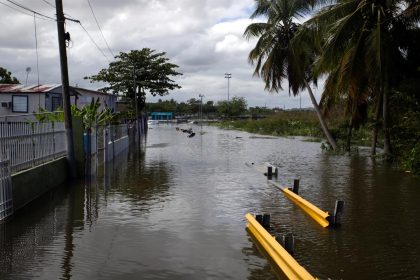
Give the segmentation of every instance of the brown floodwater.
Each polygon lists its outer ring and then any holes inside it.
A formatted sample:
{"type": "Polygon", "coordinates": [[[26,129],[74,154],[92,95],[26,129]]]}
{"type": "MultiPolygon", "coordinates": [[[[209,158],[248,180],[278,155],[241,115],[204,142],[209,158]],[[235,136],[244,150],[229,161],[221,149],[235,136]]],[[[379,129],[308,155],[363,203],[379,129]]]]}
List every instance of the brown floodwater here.
{"type": "Polygon", "coordinates": [[[368,150],[361,149],[351,156],[333,155],[323,152],[319,143],[306,142],[301,138],[270,138],[205,126],[201,136],[199,127],[193,125],[196,135],[190,138],[170,125],[159,125],[150,130],[140,146],[132,147],[109,164],[103,165],[94,160],[91,167],[92,173],[81,181],[54,189],[14,215],[12,220],[0,226],[0,279],[257,279],[282,279],[253,243],[246,230],[245,213],[270,213],[272,222],[271,232],[281,234],[293,233],[295,237],[295,259],[313,275],[321,279],[420,279],[420,180],[386,165],[374,162],[368,156],[368,150]],[[341,227],[334,229],[323,229],[268,182],[262,174],[246,165],[252,162],[256,164],[268,162],[279,166],[278,183],[290,186],[295,178],[301,178],[300,194],[323,210],[332,211],[337,198],[346,202],[341,227]]]}

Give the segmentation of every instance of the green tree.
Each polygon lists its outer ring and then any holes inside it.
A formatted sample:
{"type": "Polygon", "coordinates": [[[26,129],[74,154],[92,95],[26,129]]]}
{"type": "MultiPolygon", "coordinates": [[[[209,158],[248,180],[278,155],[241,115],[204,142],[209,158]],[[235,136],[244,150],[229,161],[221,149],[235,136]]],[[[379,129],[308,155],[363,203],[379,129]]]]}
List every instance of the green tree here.
{"type": "MultiPolygon", "coordinates": [[[[376,147],[379,120],[382,111],[382,123],[384,135],[384,153],[389,156],[391,148],[389,129],[389,101],[392,90],[396,88],[407,74],[408,57],[415,49],[412,42],[419,39],[419,2],[395,0],[384,1],[368,0],[359,1],[349,0],[339,0],[325,6],[311,19],[305,24],[314,30],[322,30],[324,42],[322,55],[318,61],[318,73],[325,73],[329,75],[325,95],[329,96],[339,93],[347,99],[347,108],[351,116],[351,125],[365,118],[364,112],[368,102],[373,102],[376,107],[375,112],[375,124],[373,132],[372,153],[375,153],[376,147]]],[[[326,1],[319,0],[318,3],[322,4],[326,1]]]]}
{"type": "Polygon", "coordinates": [[[225,101],[225,100],[217,102],[217,109],[218,113],[227,117],[236,116],[238,116],[246,112],[247,108],[247,103],[245,98],[243,97],[233,97],[229,102],[225,101]]]}
{"type": "Polygon", "coordinates": [[[18,84],[20,83],[18,79],[14,77],[12,77],[12,73],[7,70],[7,69],[0,67],[0,83],[7,84],[18,84]]]}
{"type": "Polygon", "coordinates": [[[312,64],[314,57],[314,52],[301,48],[298,49],[292,42],[298,31],[299,25],[293,20],[306,14],[310,11],[308,1],[300,0],[255,0],[256,4],[255,12],[251,15],[252,19],[263,15],[267,18],[266,22],[250,24],[245,30],[244,35],[248,39],[256,37],[258,38],[256,45],[249,55],[249,62],[256,65],[254,74],[261,77],[265,83],[266,90],[277,92],[282,89],[282,84],[285,79],[288,79],[289,91],[295,95],[305,89],[307,90],[323,130],[327,138],[333,149],[336,149],[336,142],[329,130],[309,84],[313,78],[312,73],[312,64]]]}
{"type": "Polygon", "coordinates": [[[247,110],[247,102],[245,98],[243,97],[238,97],[234,96],[230,101],[228,105],[229,105],[229,114],[232,116],[238,116],[245,113],[247,110]]]}
{"type": "Polygon", "coordinates": [[[144,109],[147,91],[154,96],[165,96],[172,90],[182,88],[170,78],[183,74],[176,71],[178,66],[168,62],[170,60],[165,57],[166,52],[155,53],[155,51],[148,48],[144,48],[140,50],[133,50],[128,53],[121,52],[115,57],[116,61],[110,63],[108,68],[100,70],[99,74],[84,78],[94,82],[107,82],[108,86],[101,88],[100,91],[111,91],[114,93],[120,93],[124,94],[130,99],[134,101],[136,94],[138,97],[139,110],[144,109]]]}

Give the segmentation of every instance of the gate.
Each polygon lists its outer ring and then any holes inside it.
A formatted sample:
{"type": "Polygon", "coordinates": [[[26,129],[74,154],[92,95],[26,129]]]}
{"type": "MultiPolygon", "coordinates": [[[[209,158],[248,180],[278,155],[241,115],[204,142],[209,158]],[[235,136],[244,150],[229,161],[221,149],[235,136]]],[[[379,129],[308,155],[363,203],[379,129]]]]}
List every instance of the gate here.
{"type": "Polygon", "coordinates": [[[5,161],[0,160],[0,222],[4,220],[13,214],[13,208],[12,185],[10,168],[10,164],[9,160],[3,160],[5,161]]]}

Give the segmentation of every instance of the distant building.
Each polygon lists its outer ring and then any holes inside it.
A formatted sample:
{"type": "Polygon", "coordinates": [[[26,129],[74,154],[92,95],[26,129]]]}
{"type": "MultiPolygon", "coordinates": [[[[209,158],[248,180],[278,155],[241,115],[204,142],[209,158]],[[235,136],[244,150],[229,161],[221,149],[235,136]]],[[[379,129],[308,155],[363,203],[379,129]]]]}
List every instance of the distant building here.
{"type": "MultiPolygon", "coordinates": [[[[46,85],[38,85],[26,86],[18,84],[0,84],[0,116],[11,115],[28,114],[38,112],[40,108],[50,111],[54,111],[62,107],[62,87],[60,84],[46,85]]],[[[106,107],[116,110],[116,96],[111,94],[75,87],[70,87],[70,102],[79,109],[88,104],[93,100],[99,98],[101,105],[99,110],[102,110],[106,107]]]]}
{"type": "Polygon", "coordinates": [[[151,112],[150,115],[150,119],[153,120],[172,120],[173,118],[173,113],[171,112],[151,112]]]}

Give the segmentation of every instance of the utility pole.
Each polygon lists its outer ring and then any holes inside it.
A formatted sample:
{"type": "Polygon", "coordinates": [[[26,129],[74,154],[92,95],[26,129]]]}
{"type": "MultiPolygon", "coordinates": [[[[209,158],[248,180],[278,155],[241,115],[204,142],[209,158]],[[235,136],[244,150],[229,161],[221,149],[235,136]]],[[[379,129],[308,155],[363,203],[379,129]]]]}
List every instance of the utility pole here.
{"type": "Polygon", "coordinates": [[[138,134],[138,138],[140,141],[140,131],[138,117],[138,104],[137,91],[136,74],[136,68],[134,63],[133,68],[133,82],[134,92],[135,110],[136,126],[136,130],[138,134]]]}
{"type": "Polygon", "coordinates": [[[62,0],[56,0],[57,27],[61,69],[62,89],[63,108],[67,142],[67,159],[69,166],[69,177],[74,180],[77,176],[75,161],[72,124],[70,104],[69,84],[68,69],[66,49],[65,36],[65,30],[64,26],[65,22],[65,17],[64,17],[62,0]]]}

